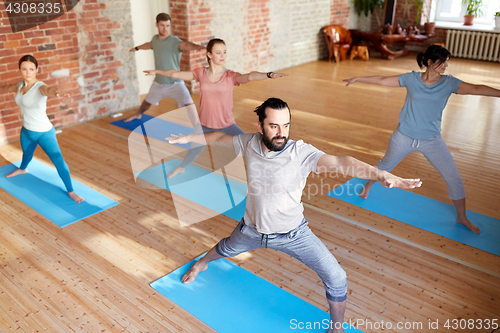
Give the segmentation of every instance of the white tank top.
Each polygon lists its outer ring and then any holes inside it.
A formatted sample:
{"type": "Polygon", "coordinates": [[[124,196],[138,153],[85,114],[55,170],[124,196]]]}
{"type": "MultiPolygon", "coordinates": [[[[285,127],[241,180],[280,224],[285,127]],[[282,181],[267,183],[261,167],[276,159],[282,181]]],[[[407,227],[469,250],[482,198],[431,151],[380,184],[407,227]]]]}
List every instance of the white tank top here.
{"type": "Polygon", "coordinates": [[[24,80],[18,83],[18,90],[14,100],[19,106],[21,110],[22,126],[28,130],[38,132],[45,132],[51,130],[53,126],[46,113],[47,96],[43,96],[39,90],[41,86],[46,84],[41,81],[37,81],[24,95],[20,95],[20,90],[24,85],[24,80]]]}

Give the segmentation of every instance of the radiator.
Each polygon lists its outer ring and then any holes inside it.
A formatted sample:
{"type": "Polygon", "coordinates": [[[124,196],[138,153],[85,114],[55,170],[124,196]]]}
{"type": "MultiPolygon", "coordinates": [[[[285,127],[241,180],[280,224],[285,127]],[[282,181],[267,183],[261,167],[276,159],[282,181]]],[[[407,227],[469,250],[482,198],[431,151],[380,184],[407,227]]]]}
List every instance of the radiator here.
{"type": "Polygon", "coordinates": [[[453,57],[457,57],[491,61],[500,61],[500,33],[492,33],[488,32],[472,31],[450,29],[447,30],[446,45],[447,48],[451,53],[453,57]]]}

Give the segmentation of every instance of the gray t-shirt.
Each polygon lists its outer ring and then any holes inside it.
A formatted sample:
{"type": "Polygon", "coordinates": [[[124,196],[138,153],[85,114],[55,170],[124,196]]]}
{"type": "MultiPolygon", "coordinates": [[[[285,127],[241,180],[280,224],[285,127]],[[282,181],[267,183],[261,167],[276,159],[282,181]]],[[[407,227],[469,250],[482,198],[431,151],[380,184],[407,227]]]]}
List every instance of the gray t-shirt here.
{"type": "Polygon", "coordinates": [[[257,231],[265,234],[278,233],[286,233],[299,226],[303,219],[303,206],[301,202],[302,192],[305,186],[307,177],[311,171],[316,172],[318,159],[325,153],[306,143],[301,140],[297,141],[289,140],[286,147],[281,152],[268,152],[263,145],[261,133],[236,135],[233,139],[233,144],[237,155],[245,157],[248,183],[245,214],[244,219],[246,225],[255,227],[257,231]]]}
{"type": "Polygon", "coordinates": [[[399,130],[405,135],[418,140],[433,138],[441,134],[441,123],[443,111],[451,94],[456,93],[462,81],[450,75],[441,75],[440,79],[435,83],[427,86],[421,79],[421,72],[412,71],[414,72],[398,75],[401,87],[407,87],[407,94],[405,103],[399,116],[400,120],[399,130]]]}
{"type": "MultiPolygon", "coordinates": [[[[167,70],[172,69],[180,71],[180,61],[182,53],[179,49],[179,45],[182,41],[176,36],[170,35],[166,38],[160,40],[158,35],[154,35],[150,43],[150,48],[154,51],[155,65],[156,70],[167,70]]],[[[160,84],[171,84],[182,80],[167,77],[157,74],[155,77],[155,81],[160,84]]]]}

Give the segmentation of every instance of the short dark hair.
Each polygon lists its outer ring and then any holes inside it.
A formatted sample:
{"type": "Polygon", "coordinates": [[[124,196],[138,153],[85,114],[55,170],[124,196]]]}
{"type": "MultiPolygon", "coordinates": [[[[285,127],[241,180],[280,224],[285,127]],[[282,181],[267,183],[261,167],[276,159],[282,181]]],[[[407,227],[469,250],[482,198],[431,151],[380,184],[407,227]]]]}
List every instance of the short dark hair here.
{"type": "Polygon", "coordinates": [[[161,13],[156,16],[156,23],[159,23],[161,21],[171,21],[171,18],[169,14],[165,13],[161,13]]]}
{"type": "Polygon", "coordinates": [[[268,107],[276,110],[287,109],[288,109],[291,119],[291,113],[287,103],[282,100],[278,98],[268,98],[268,99],[254,110],[254,111],[259,117],[259,121],[262,125],[264,123],[264,119],[267,117],[266,110],[268,107]]]}
{"type": "Polygon", "coordinates": [[[428,60],[431,60],[440,64],[445,62],[451,57],[451,53],[445,48],[439,45],[432,45],[427,48],[425,52],[420,52],[417,56],[417,62],[420,68],[428,66],[428,60]]]}
{"type": "Polygon", "coordinates": [[[38,63],[35,57],[31,55],[25,55],[19,59],[19,70],[22,63],[23,62],[31,62],[35,64],[36,68],[38,68],[38,63]]]}

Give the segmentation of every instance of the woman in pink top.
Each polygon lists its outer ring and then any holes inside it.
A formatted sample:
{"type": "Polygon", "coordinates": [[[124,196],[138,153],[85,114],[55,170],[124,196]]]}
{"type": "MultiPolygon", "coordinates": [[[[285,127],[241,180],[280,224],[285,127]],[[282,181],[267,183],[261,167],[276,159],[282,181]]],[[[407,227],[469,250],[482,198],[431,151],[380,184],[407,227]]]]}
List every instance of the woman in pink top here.
{"type": "MultiPolygon", "coordinates": [[[[220,39],[211,39],[207,45],[207,60],[209,64],[208,68],[203,67],[197,68],[192,71],[160,70],[151,70],[145,71],[146,75],[153,75],[158,74],[187,81],[195,80],[200,83],[200,99],[199,118],[204,132],[217,131],[222,131],[231,135],[236,135],[244,133],[235,122],[232,112],[233,104],[233,88],[241,84],[245,84],[251,81],[262,80],[269,78],[274,79],[287,76],[287,74],[268,72],[270,73],[253,72],[242,74],[229,70],[224,67],[224,63],[226,58],[226,49],[225,42],[220,39]]],[[[203,146],[190,149],[180,166],[167,175],[171,178],[180,173],[184,172],[185,168],[194,161],[204,148],[203,146]]]]}

